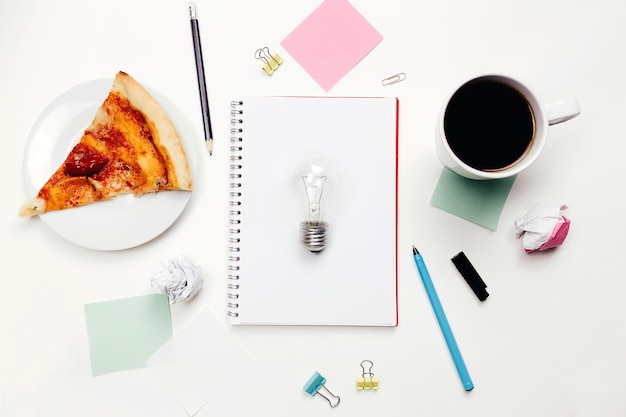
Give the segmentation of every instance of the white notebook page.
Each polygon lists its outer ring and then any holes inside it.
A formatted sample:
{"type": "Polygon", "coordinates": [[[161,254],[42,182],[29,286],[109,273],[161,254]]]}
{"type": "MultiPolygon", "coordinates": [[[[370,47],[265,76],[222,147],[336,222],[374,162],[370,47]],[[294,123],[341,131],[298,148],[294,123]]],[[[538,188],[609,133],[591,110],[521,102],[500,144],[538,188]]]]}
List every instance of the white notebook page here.
{"type": "Polygon", "coordinates": [[[233,324],[328,325],[354,325],[395,326],[397,322],[396,230],[397,202],[397,102],[394,98],[248,97],[243,99],[240,183],[240,224],[232,227],[239,231],[234,275],[240,280],[229,282],[238,286],[232,293],[239,298],[229,300],[238,307],[231,310],[233,324]],[[322,165],[327,179],[321,199],[322,219],[329,223],[329,234],[326,248],[321,253],[310,253],[300,243],[300,223],[308,218],[308,202],[301,172],[313,164],[322,165]]]}

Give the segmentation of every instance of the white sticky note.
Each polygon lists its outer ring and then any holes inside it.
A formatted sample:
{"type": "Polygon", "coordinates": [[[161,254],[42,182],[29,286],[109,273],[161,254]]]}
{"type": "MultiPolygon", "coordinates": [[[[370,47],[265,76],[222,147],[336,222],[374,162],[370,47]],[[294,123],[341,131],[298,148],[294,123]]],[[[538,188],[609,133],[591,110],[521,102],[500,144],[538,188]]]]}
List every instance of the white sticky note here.
{"type": "Polygon", "coordinates": [[[165,387],[174,395],[189,414],[193,415],[215,396],[219,391],[236,378],[245,369],[252,363],[252,358],[228,330],[208,309],[204,309],[186,326],[174,335],[172,339],[150,357],[146,363],[165,387]]]}

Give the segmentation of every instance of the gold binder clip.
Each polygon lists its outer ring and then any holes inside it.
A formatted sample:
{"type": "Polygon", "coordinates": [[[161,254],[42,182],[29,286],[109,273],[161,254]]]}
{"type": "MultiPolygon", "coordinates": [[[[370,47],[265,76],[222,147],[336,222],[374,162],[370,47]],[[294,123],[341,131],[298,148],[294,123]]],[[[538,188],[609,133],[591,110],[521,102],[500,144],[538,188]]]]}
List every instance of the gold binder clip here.
{"type": "Polygon", "coordinates": [[[364,360],[360,363],[362,370],[362,376],[357,377],[356,384],[356,390],[378,390],[379,384],[378,378],[371,371],[373,367],[373,362],[369,360],[364,360]],[[367,364],[367,370],[365,369],[367,364]]]}
{"type": "Polygon", "coordinates": [[[262,68],[267,74],[271,76],[283,62],[283,59],[277,54],[271,54],[268,47],[263,47],[265,48],[260,48],[255,51],[255,58],[260,60],[265,63],[262,68]]]}

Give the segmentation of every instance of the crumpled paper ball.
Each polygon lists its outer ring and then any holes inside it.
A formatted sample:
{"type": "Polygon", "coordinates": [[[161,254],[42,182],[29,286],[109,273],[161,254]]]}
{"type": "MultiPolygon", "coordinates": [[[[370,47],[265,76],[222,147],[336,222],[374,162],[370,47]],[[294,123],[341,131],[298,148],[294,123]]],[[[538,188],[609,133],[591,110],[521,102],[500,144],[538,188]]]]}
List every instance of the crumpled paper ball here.
{"type": "Polygon", "coordinates": [[[157,293],[167,295],[171,304],[192,299],[201,289],[204,281],[201,268],[193,264],[189,259],[184,256],[177,257],[179,258],[169,260],[163,264],[163,270],[154,274],[151,279],[151,286],[157,293]]]}
{"type": "Polygon", "coordinates": [[[567,209],[567,205],[562,205],[546,203],[537,203],[525,206],[518,218],[515,222],[516,236],[518,238],[522,237],[523,247],[527,253],[546,250],[562,245],[568,233],[570,225],[570,220],[563,216],[560,212],[567,209]]]}

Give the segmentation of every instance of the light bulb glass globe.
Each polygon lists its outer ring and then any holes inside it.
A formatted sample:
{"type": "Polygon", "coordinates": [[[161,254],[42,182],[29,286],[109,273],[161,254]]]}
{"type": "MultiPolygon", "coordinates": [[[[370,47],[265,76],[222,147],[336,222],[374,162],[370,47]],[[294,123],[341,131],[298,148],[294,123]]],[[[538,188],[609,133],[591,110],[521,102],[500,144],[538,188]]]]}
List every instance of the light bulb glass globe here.
{"type": "Polygon", "coordinates": [[[301,242],[304,247],[310,251],[316,253],[320,252],[325,248],[328,234],[328,223],[322,219],[322,210],[321,201],[324,188],[327,178],[322,167],[315,165],[311,165],[308,173],[302,177],[308,205],[308,220],[301,222],[301,242]]]}

